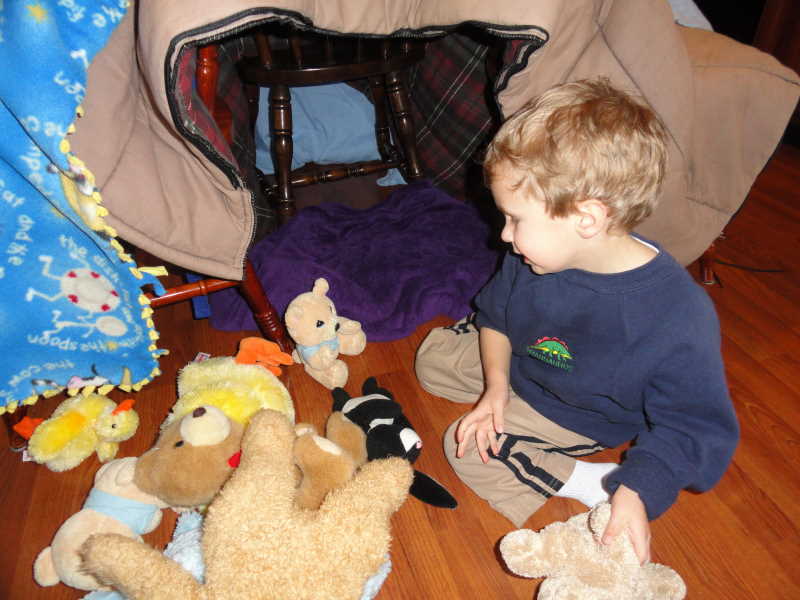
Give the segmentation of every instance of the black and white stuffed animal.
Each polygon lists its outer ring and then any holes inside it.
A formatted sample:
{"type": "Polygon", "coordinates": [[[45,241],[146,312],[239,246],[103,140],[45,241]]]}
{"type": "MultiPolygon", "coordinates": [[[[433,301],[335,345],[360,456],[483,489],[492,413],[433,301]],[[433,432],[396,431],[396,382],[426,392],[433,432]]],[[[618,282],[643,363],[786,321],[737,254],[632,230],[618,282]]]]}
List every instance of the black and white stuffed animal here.
{"type": "MultiPolygon", "coordinates": [[[[343,415],[362,429],[366,436],[367,459],[372,460],[392,456],[405,458],[414,464],[420,454],[423,442],[403,412],[400,404],[395,401],[391,392],[379,387],[375,378],[370,376],[362,386],[362,396],[352,398],[342,387],[332,389],[333,403],[333,411],[340,411],[343,415]]],[[[444,508],[455,508],[457,504],[456,500],[441,484],[418,470],[414,470],[414,479],[409,493],[416,498],[433,506],[444,508]]]]}

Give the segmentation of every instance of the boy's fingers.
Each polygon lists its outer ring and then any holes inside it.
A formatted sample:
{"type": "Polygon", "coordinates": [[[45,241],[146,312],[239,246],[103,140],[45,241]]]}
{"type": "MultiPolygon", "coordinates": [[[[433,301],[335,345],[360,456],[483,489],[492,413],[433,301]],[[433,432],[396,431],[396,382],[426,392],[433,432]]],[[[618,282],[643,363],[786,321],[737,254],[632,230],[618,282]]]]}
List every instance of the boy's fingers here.
{"type": "Polygon", "coordinates": [[[498,409],[492,414],[493,424],[493,428],[497,434],[503,434],[504,418],[502,409],[498,409]]]}
{"type": "Polygon", "coordinates": [[[635,554],[639,560],[640,564],[644,564],[649,561],[649,544],[639,536],[633,535],[629,535],[635,554]]]}
{"type": "Polygon", "coordinates": [[[467,443],[466,439],[461,439],[463,440],[458,441],[457,445],[456,456],[458,458],[462,458],[467,448],[467,443]]]}
{"type": "Polygon", "coordinates": [[[649,531],[637,531],[635,535],[632,531],[630,537],[630,538],[636,554],[641,564],[643,564],[650,561],[650,540],[649,531]]]}
{"type": "Polygon", "coordinates": [[[605,545],[611,544],[614,540],[619,534],[622,528],[621,523],[614,519],[613,514],[609,521],[602,535],[601,539],[601,543],[605,545]]]}
{"type": "Polygon", "coordinates": [[[488,455],[486,451],[487,445],[485,437],[479,434],[476,439],[477,446],[480,457],[483,463],[488,463],[488,455]]]}

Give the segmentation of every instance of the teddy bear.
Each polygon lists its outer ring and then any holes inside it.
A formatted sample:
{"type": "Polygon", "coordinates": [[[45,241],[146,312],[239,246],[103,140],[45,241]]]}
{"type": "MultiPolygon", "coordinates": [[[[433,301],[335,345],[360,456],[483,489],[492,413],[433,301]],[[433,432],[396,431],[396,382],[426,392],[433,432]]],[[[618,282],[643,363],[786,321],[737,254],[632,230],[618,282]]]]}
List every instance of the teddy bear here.
{"type": "Polygon", "coordinates": [[[503,559],[510,570],[519,575],[532,578],[546,577],[539,589],[537,600],[679,600],[685,598],[686,588],[681,577],[672,568],[656,563],[640,564],[627,535],[620,535],[608,546],[601,545],[599,540],[610,518],[611,508],[609,503],[604,502],[563,522],[555,522],[536,532],[529,529],[521,529],[510,532],[502,538],[499,547],[503,559]]]}
{"type": "Polygon", "coordinates": [[[212,405],[203,405],[195,408],[177,421],[171,422],[160,434],[154,446],[140,456],[135,469],[134,481],[140,489],[159,498],[178,511],[207,505],[225,482],[238,464],[244,426],[235,420],[228,418],[222,410],[212,405]]]}
{"type": "Polygon", "coordinates": [[[284,317],[288,333],[297,345],[292,355],[295,362],[303,363],[306,371],[311,377],[327,388],[343,387],[347,383],[348,367],[343,361],[337,358],[339,354],[348,355],[359,355],[366,347],[366,337],[359,322],[337,315],[334,304],[327,295],[330,286],[325,278],[316,279],[311,292],[301,293],[288,304],[284,317]]]}
{"type": "Polygon", "coordinates": [[[359,598],[366,581],[385,563],[391,537],[390,518],[406,499],[413,474],[409,461],[395,457],[367,462],[341,487],[327,494],[318,510],[307,510],[296,506],[295,429],[286,415],[266,408],[253,416],[243,436],[241,463],[211,503],[205,518],[202,544],[206,570],[204,583],[197,582],[188,572],[156,550],[119,535],[92,535],[81,547],[84,569],[133,600],[175,600],[213,597],[219,600],[247,598],[267,600],[294,599],[342,600],[359,598]]]}
{"type": "Polygon", "coordinates": [[[180,510],[207,505],[238,464],[242,434],[251,416],[261,408],[272,408],[285,414],[294,421],[294,405],[287,389],[274,373],[278,364],[290,363],[292,358],[280,352],[276,344],[259,338],[245,338],[240,343],[238,355],[212,358],[187,364],[179,373],[177,380],[178,398],[162,424],[159,436],[153,447],[141,456],[136,471],[136,483],[144,490],[160,498],[174,508],[180,510]]]}
{"type": "Polygon", "coordinates": [[[27,449],[30,456],[35,462],[46,465],[50,470],[58,472],[72,469],[95,452],[102,463],[115,458],[120,443],[132,437],[138,428],[139,418],[133,407],[134,401],[129,398],[118,405],[105,395],[94,393],[74,395],[61,402],[49,418],[40,422],[25,416],[15,427],[16,431],[29,439],[27,449]]]}
{"type": "Polygon", "coordinates": [[[158,498],[144,492],[135,485],[134,476],[137,458],[131,457],[113,460],[101,466],[95,475],[94,484],[82,508],[66,520],[57,530],[51,543],[38,554],[34,564],[34,579],[40,586],[53,586],[60,582],[81,590],[93,590],[103,587],[94,577],[82,569],[78,549],[89,536],[96,533],[111,533],[137,544],[142,541],[141,535],[155,529],[161,521],[162,510],[168,505],[158,498]]]}

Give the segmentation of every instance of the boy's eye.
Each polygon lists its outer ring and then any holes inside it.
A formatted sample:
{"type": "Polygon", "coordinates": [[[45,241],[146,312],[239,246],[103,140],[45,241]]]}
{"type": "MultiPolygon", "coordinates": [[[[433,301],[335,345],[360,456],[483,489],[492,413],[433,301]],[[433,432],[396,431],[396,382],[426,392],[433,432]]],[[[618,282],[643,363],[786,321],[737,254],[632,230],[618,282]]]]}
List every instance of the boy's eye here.
{"type": "Polygon", "coordinates": [[[321,320],[317,320],[316,323],[316,327],[322,327],[324,324],[325,323],[321,320]]]}

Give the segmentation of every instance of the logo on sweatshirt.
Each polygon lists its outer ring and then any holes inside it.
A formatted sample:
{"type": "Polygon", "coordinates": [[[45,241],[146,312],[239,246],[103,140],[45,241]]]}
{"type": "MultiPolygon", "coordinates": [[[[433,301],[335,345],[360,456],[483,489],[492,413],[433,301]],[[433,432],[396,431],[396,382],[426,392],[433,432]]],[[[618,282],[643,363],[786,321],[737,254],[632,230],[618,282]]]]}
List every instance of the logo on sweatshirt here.
{"type": "Polygon", "coordinates": [[[543,337],[527,347],[527,351],[530,356],[545,363],[570,372],[573,368],[572,362],[573,358],[566,343],[555,337],[543,337]]]}

